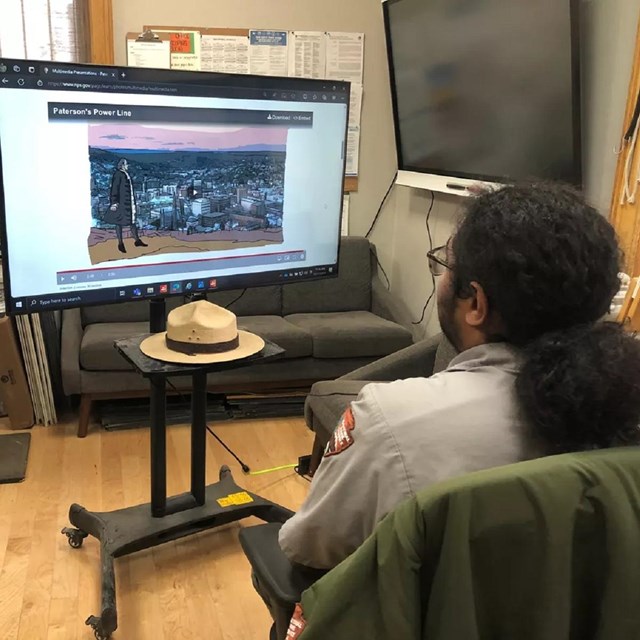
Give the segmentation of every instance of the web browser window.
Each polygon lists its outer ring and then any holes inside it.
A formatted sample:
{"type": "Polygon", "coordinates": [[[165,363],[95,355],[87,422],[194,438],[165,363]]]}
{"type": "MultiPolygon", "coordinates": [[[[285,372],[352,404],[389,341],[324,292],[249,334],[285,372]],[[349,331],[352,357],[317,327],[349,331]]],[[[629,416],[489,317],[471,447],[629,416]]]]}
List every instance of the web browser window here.
{"type": "Polygon", "coordinates": [[[7,60],[0,60],[0,137],[3,239],[8,309],[15,313],[193,292],[273,284],[335,275],[337,270],[349,97],[349,83],[288,78],[242,76],[7,60]]]}

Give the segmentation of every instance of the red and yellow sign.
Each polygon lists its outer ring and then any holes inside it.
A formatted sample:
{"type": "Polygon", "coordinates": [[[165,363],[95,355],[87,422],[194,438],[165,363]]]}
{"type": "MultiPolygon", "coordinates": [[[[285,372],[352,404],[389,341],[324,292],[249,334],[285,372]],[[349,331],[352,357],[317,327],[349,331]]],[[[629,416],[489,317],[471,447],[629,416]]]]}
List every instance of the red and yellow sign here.
{"type": "Polygon", "coordinates": [[[184,54],[194,53],[194,48],[193,33],[188,33],[176,32],[170,34],[171,53],[186,53],[184,54]]]}

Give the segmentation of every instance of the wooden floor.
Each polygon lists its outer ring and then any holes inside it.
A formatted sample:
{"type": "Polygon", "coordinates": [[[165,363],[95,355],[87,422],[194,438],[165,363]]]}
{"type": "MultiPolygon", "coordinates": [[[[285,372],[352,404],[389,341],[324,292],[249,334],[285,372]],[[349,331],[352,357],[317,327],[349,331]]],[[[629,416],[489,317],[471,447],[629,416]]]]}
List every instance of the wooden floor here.
{"type": "MultiPolygon", "coordinates": [[[[32,441],[26,480],[22,483],[0,485],[0,640],[90,640],[94,633],[83,623],[90,614],[99,614],[99,550],[97,542],[89,537],[79,551],[71,548],[60,531],[67,523],[68,506],[74,501],[93,510],[111,510],[149,501],[148,429],[140,429],[110,433],[93,426],[85,440],[75,438],[76,423],[72,418],[59,426],[32,428],[32,441]]],[[[251,586],[249,566],[238,543],[238,528],[259,522],[247,520],[170,543],[116,561],[119,625],[113,640],[218,640],[266,640],[270,623],[268,612],[251,586]]],[[[295,462],[299,456],[310,452],[312,439],[301,418],[228,422],[216,426],[216,432],[255,470],[295,462]]],[[[306,494],[309,484],[290,470],[249,477],[243,475],[236,461],[209,435],[207,444],[208,482],[216,482],[219,465],[229,464],[239,485],[280,504],[296,510],[306,494]]],[[[180,426],[170,428],[167,447],[169,495],[187,490],[189,479],[189,428],[180,426]]]]}

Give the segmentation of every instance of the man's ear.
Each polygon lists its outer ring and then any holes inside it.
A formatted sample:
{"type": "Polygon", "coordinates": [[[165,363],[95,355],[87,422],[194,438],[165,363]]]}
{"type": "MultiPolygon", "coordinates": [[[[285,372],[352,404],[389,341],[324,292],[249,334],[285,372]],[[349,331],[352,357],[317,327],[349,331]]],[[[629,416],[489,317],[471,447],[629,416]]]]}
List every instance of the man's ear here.
{"type": "Polygon", "coordinates": [[[474,294],[470,300],[465,314],[466,323],[470,326],[478,328],[484,325],[488,321],[489,315],[489,304],[488,299],[482,285],[476,282],[471,282],[469,286],[474,290],[474,294]]]}

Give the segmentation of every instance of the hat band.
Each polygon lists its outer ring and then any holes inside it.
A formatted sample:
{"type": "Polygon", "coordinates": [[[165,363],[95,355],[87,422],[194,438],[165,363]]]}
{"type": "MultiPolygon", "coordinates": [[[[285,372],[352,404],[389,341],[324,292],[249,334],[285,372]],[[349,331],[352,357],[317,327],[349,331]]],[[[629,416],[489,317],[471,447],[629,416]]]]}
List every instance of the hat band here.
{"type": "Polygon", "coordinates": [[[239,347],[239,337],[238,335],[230,341],[217,343],[198,343],[177,341],[165,336],[167,347],[172,350],[189,355],[223,353],[234,350],[239,347]]]}

